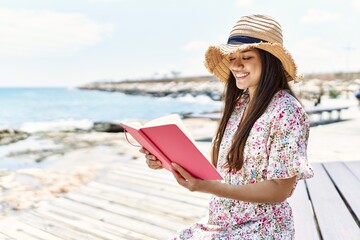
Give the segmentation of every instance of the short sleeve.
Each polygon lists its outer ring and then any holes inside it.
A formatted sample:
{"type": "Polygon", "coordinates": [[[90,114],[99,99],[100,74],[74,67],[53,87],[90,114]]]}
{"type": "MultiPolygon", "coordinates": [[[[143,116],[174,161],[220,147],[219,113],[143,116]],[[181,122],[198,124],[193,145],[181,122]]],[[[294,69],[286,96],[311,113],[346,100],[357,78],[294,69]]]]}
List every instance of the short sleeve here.
{"type": "Polygon", "coordinates": [[[269,156],[267,174],[267,179],[279,179],[290,178],[296,176],[297,180],[311,178],[313,175],[313,171],[308,163],[307,156],[307,145],[310,127],[307,115],[301,105],[294,99],[293,101],[288,101],[280,103],[273,111],[270,127],[270,133],[268,143],[268,148],[269,156]]]}

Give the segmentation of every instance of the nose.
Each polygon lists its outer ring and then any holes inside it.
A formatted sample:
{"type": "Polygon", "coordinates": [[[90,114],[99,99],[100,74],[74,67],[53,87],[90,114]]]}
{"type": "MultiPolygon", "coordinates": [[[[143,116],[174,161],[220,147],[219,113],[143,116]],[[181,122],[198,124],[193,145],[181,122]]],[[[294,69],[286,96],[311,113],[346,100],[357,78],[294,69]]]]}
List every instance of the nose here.
{"type": "Polygon", "coordinates": [[[240,58],[238,58],[234,59],[234,60],[230,62],[230,68],[233,70],[238,70],[243,68],[244,67],[243,63],[240,58]]]}

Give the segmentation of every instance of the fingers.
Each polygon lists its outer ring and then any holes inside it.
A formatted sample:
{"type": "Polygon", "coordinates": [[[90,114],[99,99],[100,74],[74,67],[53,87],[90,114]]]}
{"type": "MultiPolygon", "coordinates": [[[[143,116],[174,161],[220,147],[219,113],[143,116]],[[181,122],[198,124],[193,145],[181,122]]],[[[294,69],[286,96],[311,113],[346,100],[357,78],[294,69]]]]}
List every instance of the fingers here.
{"type": "Polygon", "coordinates": [[[150,154],[150,152],[149,152],[144,148],[143,147],[139,149],[139,153],[140,152],[144,154],[150,154]]]}
{"type": "Polygon", "coordinates": [[[152,160],[146,159],[146,164],[147,164],[149,168],[154,169],[161,169],[163,168],[161,162],[158,160],[152,160]]]}
{"type": "Polygon", "coordinates": [[[144,148],[143,147],[139,149],[139,152],[145,154],[146,162],[149,168],[154,169],[161,169],[163,168],[162,164],[157,158],[144,148]]]}
{"type": "Polygon", "coordinates": [[[190,180],[194,179],[194,177],[179,165],[175,163],[172,163],[172,165],[176,170],[182,177],[182,178],[186,180],[190,180]]]}
{"type": "Polygon", "coordinates": [[[156,161],[157,160],[156,156],[155,156],[151,154],[145,154],[145,158],[148,160],[152,161],[156,161]]]}
{"type": "Polygon", "coordinates": [[[162,168],[162,163],[158,160],[154,159],[156,160],[146,159],[146,164],[147,164],[149,168],[156,169],[162,169],[163,167],[162,168]]]}
{"type": "Polygon", "coordinates": [[[144,154],[145,154],[146,162],[149,168],[154,169],[161,169],[163,168],[162,163],[155,157],[157,156],[152,155],[150,152],[143,148],[142,148],[138,150],[140,152],[144,154]]]}
{"type": "Polygon", "coordinates": [[[176,163],[172,163],[172,165],[174,168],[174,170],[172,170],[172,174],[173,174],[175,178],[178,183],[179,184],[184,187],[190,190],[189,185],[190,182],[193,178],[189,173],[176,163]]]}
{"type": "Polygon", "coordinates": [[[139,151],[141,153],[145,154],[145,158],[151,160],[156,160],[156,157],[150,154],[151,153],[144,148],[140,148],[139,151]]]}
{"type": "Polygon", "coordinates": [[[172,163],[173,168],[172,172],[178,184],[191,191],[197,191],[206,192],[207,190],[208,185],[205,184],[210,181],[205,181],[198,179],[194,177],[187,171],[179,165],[175,163],[172,163]]]}
{"type": "Polygon", "coordinates": [[[171,171],[175,178],[178,183],[179,184],[184,187],[185,187],[186,181],[180,173],[175,170],[173,170],[171,171]]]}

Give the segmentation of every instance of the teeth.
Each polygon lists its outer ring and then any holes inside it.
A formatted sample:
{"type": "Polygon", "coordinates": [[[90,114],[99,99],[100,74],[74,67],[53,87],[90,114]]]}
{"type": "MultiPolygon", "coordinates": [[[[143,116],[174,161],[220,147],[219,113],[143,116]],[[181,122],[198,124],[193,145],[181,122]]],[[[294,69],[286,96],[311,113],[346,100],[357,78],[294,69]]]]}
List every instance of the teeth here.
{"type": "Polygon", "coordinates": [[[250,73],[245,73],[243,74],[236,74],[236,77],[243,78],[241,77],[245,77],[250,73]]]}

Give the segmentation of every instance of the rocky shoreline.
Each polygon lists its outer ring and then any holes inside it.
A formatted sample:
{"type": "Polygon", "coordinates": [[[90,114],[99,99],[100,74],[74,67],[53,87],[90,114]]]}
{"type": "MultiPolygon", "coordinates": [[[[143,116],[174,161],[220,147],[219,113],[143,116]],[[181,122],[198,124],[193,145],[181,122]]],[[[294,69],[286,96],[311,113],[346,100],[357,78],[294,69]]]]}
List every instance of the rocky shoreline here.
{"type": "MultiPolygon", "coordinates": [[[[94,122],[91,128],[87,129],[80,129],[74,128],[64,131],[59,131],[57,132],[64,133],[81,133],[88,132],[86,133],[95,132],[100,132],[115,133],[122,132],[124,131],[123,127],[119,124],[110,122],[94,122]]],[[[10,128],[3,128],[5,129],[0,129],[0,146],[14,143],[18,141],[24,140],[31,136],[38,134],[42,134],[51,133],[51,131],[39,132],[34,134],[19,130],[10,128]]]]}
{"type": "Polygon", "coordinates": [[[30,136],[30,134],[22,131],[9,128],[5,128],[7,129],[0,129],[0,145],[5,145],[13,143],[18,141],[23,140],[30,136]]]}
{"type": "MultiPolygon", "coordinates": [[[[202,76],[198,77],[191,77],[160,79],[155,80],[113,81],[100,81],[86,84],[78,87],[78,89],[87,90],[92,90],[112,92],[120,92],[131,95],[139,95],[157,97],[171,97],[175,98],[184,96],[189,94],[195,97],[201,95],[205,95],[215,101],[219,101],[222,100],[224,89],[224,84],[220,82],[211,76],[202,76]]],[[[300,83],[295,84],[291,83],[290,84],[292,88],[299,98],[313,102],[315,106],[321,103],[321,96],[326,96],[333,95],[335,98],[340,95],[344,94],[349,96],[354,94],[354,92],[360,89],[360,79],[356,79],[352,78],[348,79],[337,79],[332,76],[325,75],[311,78],[307,77],[300,83]]]]}
{"type": "Polygon", "coordinates": [[[83,85],[77,88],[84,90],[95,90],[113,92],[120,92],[131,95],[139,95],[157,97],[171,97],[175,98],[184,96],[188,94],[193,95],[191,96],[205,95],[216,101],[221,100],[224,86],[223,84],[212,77],[208,76],[202,77],[193,77],[169,79],[150,80],[138,81],[104,82],[96,82],[83,85]]]}

